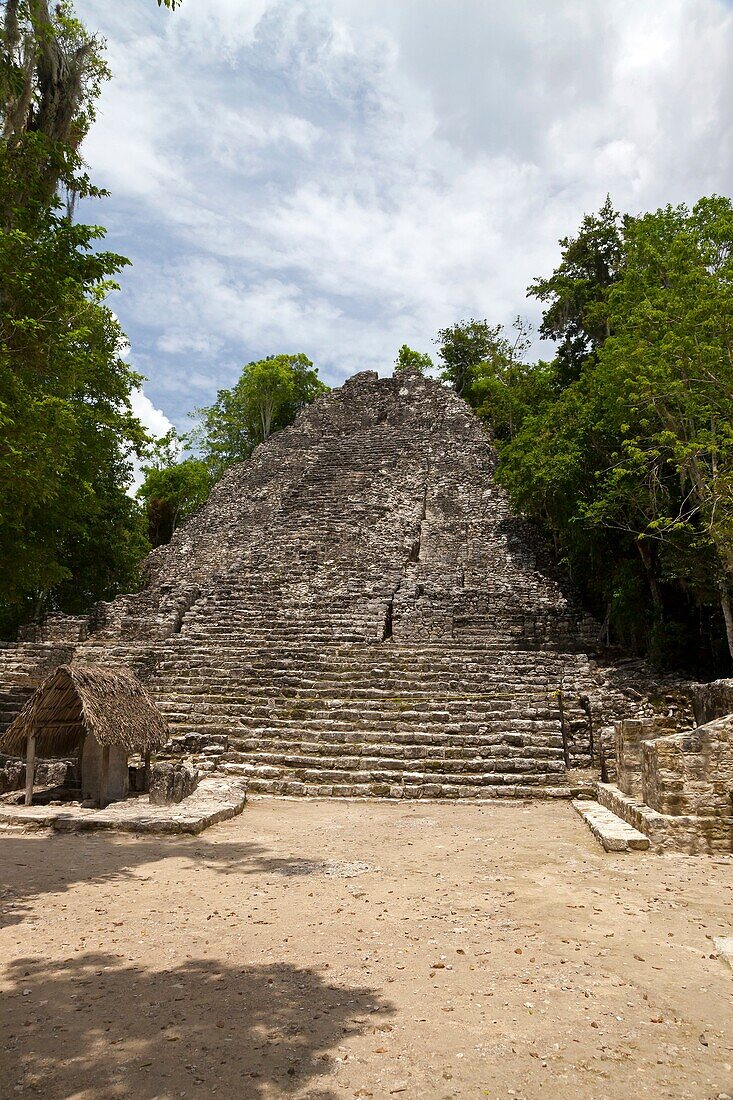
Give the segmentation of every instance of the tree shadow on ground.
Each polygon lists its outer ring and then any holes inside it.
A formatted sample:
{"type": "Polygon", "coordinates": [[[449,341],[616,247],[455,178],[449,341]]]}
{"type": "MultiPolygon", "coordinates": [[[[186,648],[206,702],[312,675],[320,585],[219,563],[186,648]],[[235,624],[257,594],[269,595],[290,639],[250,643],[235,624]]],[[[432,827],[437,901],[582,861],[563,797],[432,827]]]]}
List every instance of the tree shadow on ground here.
{"type": "Polygon", "coordinates": [[[266,846],[252,842],[232,842],[191,838],[138,836],[100,832],[95,834],[7,835],[3,837],[3,877],[0,886],[0,928],[19,923],[29,915],[33,901],[47,894],[63,893],[79,883],[98,884],[123,884],[132,879],[139,881],[141,868],[168,859],[181,859],[223,875],[252,875],[259,874],[296,877],[326,872],[332,866],[329,862],[292,857],[275,856],[266,846]]]}
{"type": "Polygon", "coordinates": [[[337,1048],[350,1036],[370,1031],[395,1010],[374,989],[341,987],[327,983],[322,972],[279,963],[234,968],[213,960],[194,960],[168,969],[155,971],[122,964],[116,956],[92,952],[54,967],[39,959],[20,959],[9,968],[2,1000],[0,1043],[4,1054],[3,1085],[9,1093],[41,1094],[46,1100],[103,1100],[217,1096],[242,1100],[297,1094],[327,1100],[336,1096],[334,1075],[342,1064],[337,1048]]]}

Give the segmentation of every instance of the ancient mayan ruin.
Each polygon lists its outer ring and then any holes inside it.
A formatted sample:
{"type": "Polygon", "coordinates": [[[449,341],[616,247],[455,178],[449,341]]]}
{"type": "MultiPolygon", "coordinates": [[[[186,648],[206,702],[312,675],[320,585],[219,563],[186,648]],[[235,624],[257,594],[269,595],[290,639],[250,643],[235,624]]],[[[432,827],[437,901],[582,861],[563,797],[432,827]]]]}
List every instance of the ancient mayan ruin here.
{"type": "Polygon", "coordinates": [[[510,512],[505,494],[494,479],[495,455],[487,431],[454,391],[410,371],[386,378],[360,373],[301,413],[295,424],[260,446],[251,462],[229,469],[203,508],[147,560],[144,589],[97,608],[88,619],[57,617],[21,643],[2,649],[3,724],[7,725],[47,671],[69,660],[130,668],[143,680],[174,732],[169,748],[249,781],[251,791],[285,794],[454,798],[577,793],[613,768],[612,721],[661,713],[669,723],[685,712],[685,702],[672,684],[660,688],[639,667],[601,649],[598,628],[553,569],[533,529],[510,512]]]}
{"type": "MultiPolygon", "coordinates": [[[[659,1096],[730,1095],[717,1091],[678,1091],[680,1056],[669,1068],[663,1052],[685,1048],[696,1081],[710,1081],[710,1048],[728,1057],[732,944],[725,876],[733,848],[731,686],[657,679],[644,665],[599,645],[600,625],[585,614],[531,527],[512,513],[494,475],[496,454],[485,428],[454,390],[410,372],[387,378],[364,372],[321,398],[221,480],[204,506],[148,559],[145,586],[80,618],[57,617],[0,651],[3,722],[16,752],[60,677],[102,690],[110,669],[131,669],[105,714],[144,688],[171,734],[162,751],[129,761],[130,795],[108,803],[70,800],[20,805],[23,761],[0,756],[0,829],[10,835],[11,914],[29,911],[52,944],[52,970],[19,938],[8,1045],[34,1052],[33,1010],[52,1002],[67,1048],[91,990],[90,1025],[103,1046],[89,1094],[108,1076],[109,1039],[99,1026],[96,996],[112,996],[120,1033],[140,1038],[109,1095],[149,1095],[153,1072],[197,1089],[232,1065],[222,1096],[312,1096],[307,1079],[348,1081],[350,1096],[466,1097],[507,1069],[508,1096],[623,1096],[637,1065],[671,1083],[659,1096]],[[250,1091],[247,1082],[271,1079],[273,1089],[250,1091]],[[48,892],[31,897],[39,874],[48,892]]],[[[72,763],[40,761],[34,783],[72,789],[72,763]]],[[[52,1074],[68,1083],[48,1096],[68,1096],[78,1083],[78,1063],[58,1056],[52,1074]]],[[[63,713],[78,723],[72,692],[63,713]]]]}

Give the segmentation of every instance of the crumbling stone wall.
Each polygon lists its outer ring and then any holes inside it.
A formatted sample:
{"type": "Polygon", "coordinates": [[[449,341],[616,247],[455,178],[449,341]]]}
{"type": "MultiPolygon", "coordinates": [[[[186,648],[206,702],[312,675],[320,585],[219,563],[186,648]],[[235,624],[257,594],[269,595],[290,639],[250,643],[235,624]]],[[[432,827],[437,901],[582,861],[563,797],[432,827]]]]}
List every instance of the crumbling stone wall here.
{"type": "Polygon", "coordinates": [[[733,851],[733,716],[729,715],[698,727],[667,733],[661,720],[623,721],[616,726],[616,763],[620,783],[598,784],[598,796],[601,803],[649,836],[653,848],[658,852],[725,853],[733,851]]]}
{"type": "Polygon", "coordinates": [[[691,696],[695,720],[698,725],[703,725],[717,718],[733,714],[733,679],[720,679],[709,683],[697,683],[691,685],[691,696]]]}
{"type": "MultiPolygon", "coordinates": [[[[34,785],[38,787],[43,786],[62,787],[73,784],[78,778],[78,762],[71,760],[57,760],[45,761],[39,760],[36,764],[34,770],[34,785]]],[[[26,776],[26,765],[23,760],[10,757],[0,754],[0,794],[24,789],[26,776]]]]}
{"type": "Polygon", "coordinates": [[[642,800],[653,809],[663,814],[729,818],[733,812],[733,716],[726,716],[691,730],[673,734],[642,745],[642,800]]]}
{"type": "Polygon", "coordinates": [[[665,737],[674,731],[666,717],[649,717],[637,719],[626,719],[618,722],[614,728],[615,742],[615,760],[618,786],[625,794],[635,797],[642,797],[642,754],[645,743],[661,737],[665,737]]]}

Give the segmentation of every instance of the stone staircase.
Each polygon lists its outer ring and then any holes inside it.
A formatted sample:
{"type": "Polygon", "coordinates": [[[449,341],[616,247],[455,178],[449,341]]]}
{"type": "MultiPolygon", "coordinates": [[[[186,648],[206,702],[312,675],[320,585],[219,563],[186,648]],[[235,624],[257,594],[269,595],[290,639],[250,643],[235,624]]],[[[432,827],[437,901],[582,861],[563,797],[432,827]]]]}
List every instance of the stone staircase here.
{"type": "Polygon", "coordinates": [[[252,790],[291,794],[372,795],[400,797],[483,796],[563,784],[566,751],[558,702],[559,678],[566,669],[562,657],[549,664],[545,653],[513,653],[510,669],[506,649],[464,644],[404,646],[388,643],[289,641],[279,637],[259,646],[220,640],[215,669],[210,659],[208,636],[184,635],[158,664],[150,686],[176,735],[226,735],[228,747],[218,764],[229,773],[249,776],[252,790]]]}
{"type": "Polygon", "coordinates": [[[42,680],[59,665],[70,661],[75,651],[75,646],[71,644],[64,645],[57,642],[25,642],[0,647],[0,732],[4,731],[42,680]]]}
{"type": "Polygon", "coordinates": [[[87,625],[67,620],[75,640],[64,637],[64,619],[54,621],[51,641],[36,640],[0,650],[0,722],[9,720],[56,657],[130,667],[144,681],[170,722],[173,747],[203,744],[208,764],[249,777],[252,790],[290,794],[410,797],[484,797],[506,794],[569,792],[565,768],[591,764],[591,726],[604,726],[606,698],[589,656],[598,629],[548,563],[544,549],[525,522],[511,514],[505,494],[493,479],[495,454],[484,428],[457,395],[435,382],[410,374],[388,380],[364,373],[316,402],[292,426],[263,444],[248,463],[229,469],[206,503],[176,534],[172,542],[149,555],[144,590],[96,608],[87,625]]]}

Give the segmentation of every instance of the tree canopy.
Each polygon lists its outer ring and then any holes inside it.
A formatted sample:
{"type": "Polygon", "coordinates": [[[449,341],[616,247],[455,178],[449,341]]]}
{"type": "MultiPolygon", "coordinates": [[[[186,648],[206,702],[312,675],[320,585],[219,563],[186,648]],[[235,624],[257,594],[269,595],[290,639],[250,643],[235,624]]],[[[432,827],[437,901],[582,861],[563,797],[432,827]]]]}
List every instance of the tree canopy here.
{"type": "Polygon", "coordinates": [[[211,473],[205,462],[193,456],[161,466],[149,466],[144,468],[145,478],[136,495],[145,507],[148,539],[153,547],[168,543],[179,525],[206,500],[212,484],[211,473]]]}
{"type": "Polygon", "coordinates": [[[273,355],[246,365],[233,388],[219,390],[214,404],[197,410],[198,423],[190,438],[216,479],[228,465],[246,460],[257,445],[292,422],[299,411],[329,389],[318,377],[317,371],[306,355],[300,353],[273,355]]]}
{"type": "Polygon", "coordinates": [[[93,118],[95,98],[106,71],[99,44],[75,19],[69,4],[58,4],[51,14],[45,0],[6,3],[0,43],[0,116],[3,136],[0,140],[0,504],[0,626],[7,631],[30,612],[56,606],[73,611],[132,584],[145,541],[135,503],[124,493],[131,474],[130,458],[145,443],[145,433],[130,409],[130,393],[141,381],[122,358],[127,341],[105,300],[127,260],[99,247],[105,233],[100,227],[74,223],[60,191],[91,198],[100,195],[84,173],[78,147],[93,118]]]}
{"type": "Polygon", "coordinates": [[[535,280],[527,292],[546,304],[540,329],[540,336],[559,342],[555,359],[555,369],[560,383],[567,384],[577,379],[585,363],[603,344],[610,334],[610,319],[607,306],[609,289],[619,277],[623,256],[623,237],[622,220],[608,197],[598,213],[584,216],[576,237],[566,237],[560,241],[562,260],[549,278],[535,280]]]}
{"type": "Polygon", "coordinates": [[[428,354],[415,351],[406,344],[403,344],[400,348],[395,363],[395,371],[398,372],[410,369],[419,373],[424,374],[433,368],[433,363],[432,359],[428,354]]]}
{"type": "Polygon", "coordinates": [[[516,506],[547,529],[558,552],[605,623],[609,637],[666,662],[723,667],[721,625],[726,624],[728,647],[733,654],[733,343],[733,209],[728,198],[702,198],[693,209],[671,206],[643,216],[619,218],[608,201],[598,215],[584,217],[578,236],[561,241],[562,259],[554,274],[529,288],[548,303],[541,331],[560,340],[556,359],[551,364],[522,364],[515,370],[512,431],[507,431],[505,405],[492,389],[482,404],[469,385],[468,396],[494,427],[500,444],[500,474],[516,506]]]}

